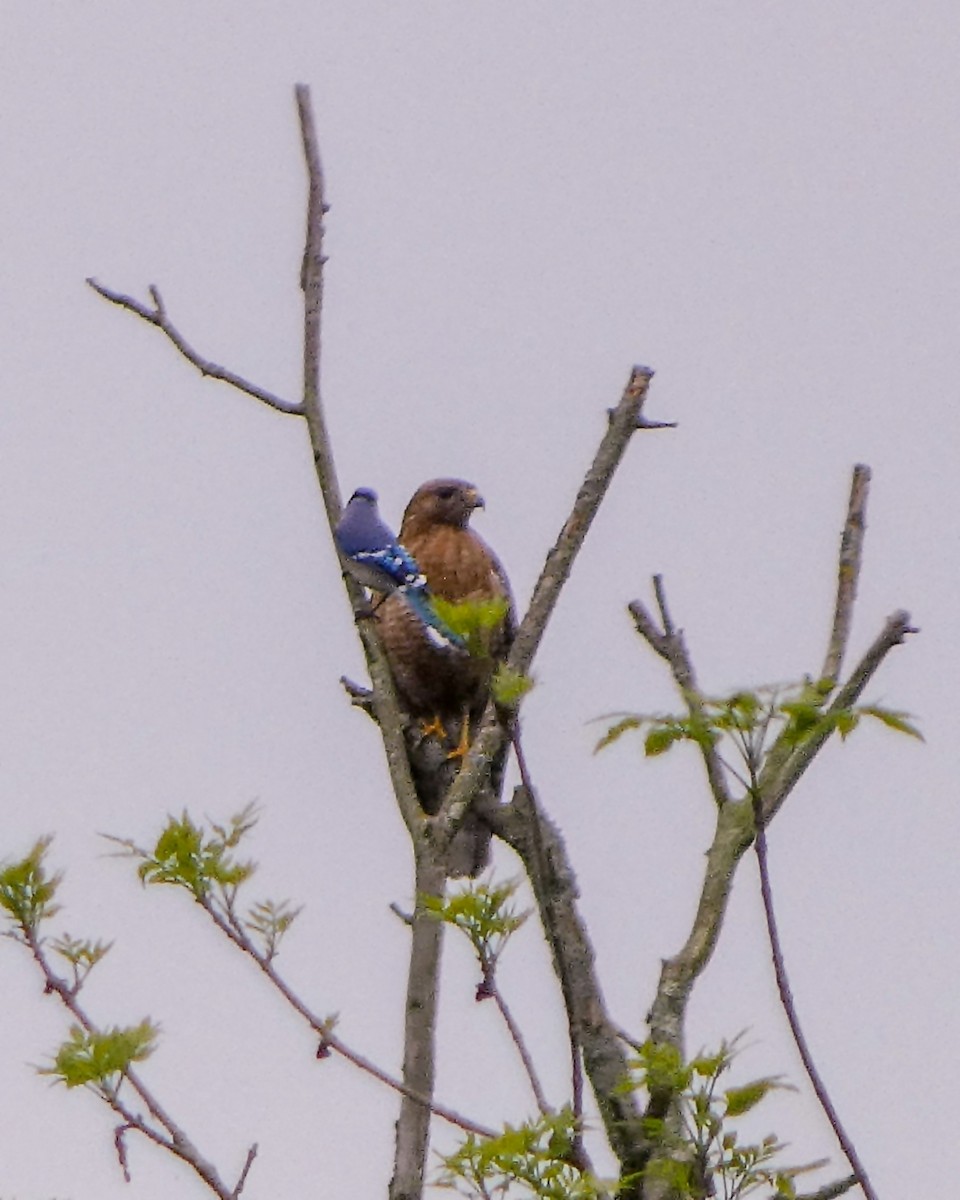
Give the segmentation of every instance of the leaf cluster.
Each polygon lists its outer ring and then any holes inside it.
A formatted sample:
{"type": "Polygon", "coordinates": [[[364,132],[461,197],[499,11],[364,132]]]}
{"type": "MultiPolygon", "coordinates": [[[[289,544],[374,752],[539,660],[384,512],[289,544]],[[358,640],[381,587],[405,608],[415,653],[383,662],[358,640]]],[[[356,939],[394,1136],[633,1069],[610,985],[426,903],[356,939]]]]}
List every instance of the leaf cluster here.
{"type": "Polygon", "coordinates": [[[73,977],[73,992],[78,991],[83,981],[92,969],[106,954],[110,949],[112,944],[99,941],[94,942],[89,939],[75,939],[66,933],[52,942],[52,949],[71,966],[73,977]]]}
{"type": "Polygon", "coordinates": [[[241,936],[254,935],[262,945],[259,953],[268,962],[276,955],[281,940],[301,910],[286,901],[260,900],[252,904],[245,919],[236,912],[236,899],[239,888],[250,879],[256,868],[254,861],[238,859],[236,849],[257,824],[256,805],[251,803],[223,824],[211,823],[209,829],[195,822],[186,811],[178,818],[170,817],[151,851],[143,849],[130,839],[109,837],[127,853],[139,861],[138,874],[144,884],[168,884],[185,889],[219,921],[241,936]]]}
{"type": "Polygon", "coordinates": [[[494,1196],[529,1196],[544,1200],[592,1200],[608,1194],[616,1186],[601,1181],[578,1165],[574,1151],[578,1123],[571,1109],[565,1108],[558,1113],[550,1113],[518,1126],[506,1125],[502,1133],[492,1138],[483,1138],[470,1134],[453,1154],[443,1157],[438,1185],[458,1190],[463,1195],[489,1200],[494,1196]]]}
{"type": "MultiPolygon", "coordinates": [[[[151,853],[137,852],[143,859],[138,870],[141,881],[147,884],[170,884],[185,888],[198,898],[204,898],[213,888],[234,889],[247,880],[255,870],[253,862],[240,862],[233,853],[242,839],[256,823],[253,805],[249,805],[224,826],[213,825],[209,834],[192,820],[186,810],[179,819],[171,817],[151,853]]],[[[128,848],[135,849],[130,842],[123,842],[128,848]]]]}
{"type": "Polygon", "coordinates": [[[71,1026],[69,1039],[61,1045],[50,1067],[40,1069],[40,1073],[54,1076],[69,1088],[85,1085],[97,1086],[107,1092],[115,1093],[120,1079],[134,1062],[142,1061],[154,1051],[159,1030],[148,1018],[135,1026],[117,1027],[103,1032],[86,1030],[78,1025],[71,1026]]]}
{"type": "Polygon", "coordinates": [[[52,839],[48,837],[38,840],[28,854],[22,859],[5,866],[0,872],[0,906],[24,933],[33,933],[42,921],[54,915],[60,908],[53,901],[62,878],[60,874],[49,874],[45,868],[44,859],[52,839]]]}
{"type": "Polygon", "coordinates": [[[608,746],[630,731],[641,732],[646,757],[661,756],[679,742],[692,742],[707,750],[727,741],[748,770],[747,781],[727,763],[728,769],[749,787],[755,783],[762,759],[774,739],[791,749],[837,732],[844,741],[865,718],[872,718],[891,729],[922,740],[922,736],[908,714],[876,704],[845,706],[827,705],[835,681],[805,679],[795,684],[763,686],[753,690],[739,689],[723,697],[691,697],[687,712],[679,714],[621,713],[595,745],[595,753],[608,746]]]}
{"type": "Polygon", "coordinates": [[[731,1043],[724,1042],[715,1054],[702,1054],[686,1063],[673,1044],[645,1042],[630,1065],[633,1073],[627,1087],[645,1090],[649,1096],[671,1099],[671,1110],[679,1115],[679,1126],[669,1118],[645,1117],[645,1133],[664,1153],[658,1153],[647,1168],[647,1175],[667,1182],[682,1200],[696,1200],[715,1195],[727,1200],[737,1200],[761,1187],[773,1188],[773,1196],[796,1197],[795,1177],[822,1164],[799,1167],[777,1166],[774,1161],[785,1147],[772,1133],[757,1142],[743,1143],[731,1122],[756,1108],[774,1090],[789,1087],[776,1077],[764,1077],[735,1086],[721,1087],[721,1079],[729,1070],[736,1053],[737,1038],[731,1043]]]}
{"type": "Polygon", "coordinates": [[[492,970],[510,938],[522,926],[529,916],[529,910],[521,910],[512,902],[520,884],[515,879],[496,884],[489,882],[471,882],[446,896],[424,895],[420,898],[426,911],[436,918],[458,929],[470,942],[485,975],[492,970]]]}

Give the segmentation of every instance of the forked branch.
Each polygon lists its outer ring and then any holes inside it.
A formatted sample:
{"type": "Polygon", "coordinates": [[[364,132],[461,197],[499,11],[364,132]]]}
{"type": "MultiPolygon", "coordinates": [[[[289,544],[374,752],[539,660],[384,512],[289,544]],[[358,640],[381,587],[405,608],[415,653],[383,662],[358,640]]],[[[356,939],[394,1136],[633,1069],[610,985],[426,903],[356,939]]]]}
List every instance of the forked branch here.
{"type": "MultiPolygon", "coordinates": [[[[679,953],[664,962],[657,992],[648,1019],[653,1040],[673,1043],[683,1054],[686,1007],[693,985],[706,966],[715,947],[730,896],[736,865],[756,836],[763,895],[780,994],[800,1052],[818,1096],[867,1197],[874,1200],[870,1183],[817,1075],[796,1019],[776,930],[767,870],[765,828],[836,726],[830,718],[853,706],[889,651],[914,631],[907,612],[894,612],[825,711],[825,718],[811,734],[798,742],[784,731],[768,750],[758,772],[752,764],[750,786],[744,798],[729,801],[717,788],[714,775],[723,769],[715,750],[704,742],[704,762],[712,791],[719,804],[715,834],[707,856],[707,868],[697,911],[688,939],[679,953]]],[[[847,646],[861,563],[869,469],[861,464],[855,468],[839,557],[837,597],[823,675],[835,682],[847,646]]],[[[666,607],[661,580],[654,582],[662,620],[661,629],[638,600],[629,605],[638,630],[654,651],[667,662],[691,714],[696,714],[702,698],[696,688],[692,664],[681,635],[675,630],[666,607]]],[[[847,1190],[851,1181],[844,1180],[825,1193],[836,1196],[847,1190]]]]}

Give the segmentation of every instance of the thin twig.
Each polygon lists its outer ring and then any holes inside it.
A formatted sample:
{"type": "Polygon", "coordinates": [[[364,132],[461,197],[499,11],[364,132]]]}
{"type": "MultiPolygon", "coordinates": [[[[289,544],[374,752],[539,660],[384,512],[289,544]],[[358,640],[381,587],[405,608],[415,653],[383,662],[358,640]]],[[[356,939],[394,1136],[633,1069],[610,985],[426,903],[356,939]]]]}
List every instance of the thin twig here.
{"type": "Polygon", "coordinates": [[[413,1103],[427,1110],[444,1121],[469,1133],[486,1138],[493,1138],[497,1136],[496,1131],[459,1113],[455,1110],[422,1094],[386,1073],[369,1059],[348,1047],[341,1039],[328,1033],[325,1044],[348,1061],[413,1103]]]}
{"type": "Polygon", "coordinates": [[[133,1182],[129,1167],[125,1137],[126,1132],[131,1129],[136,1129],[136,1125],[132,1125],[127,1121],[116,1127],[114,1133],[114,1145],[125,1183],[133,1182]]]}
{"type": "Polygon", "coordinates": [[[249,1150],[243,1167],[232,1195],[232,1200],[238,1200],[245,1186],[248,1174],[258,1153],[258,1145],[254,1142],[249,1150]]]}
{"type": "Polygon", "coordinates": [[[132,297],[112,290],[90,277],[86,279],[87,284],[103,298],[116,305],[134,313],[163,332],[183,356],[200,371],[201,375],[223,382],[280,412],[292,415],[304,415],[302,405],[287,400],[252,383],[236,373],[201,356],[168,319],[163,301],[157,287],[151,284],[149,291],[154,304],[153,308],[143,304],[132,297]]]}
{"type": "Polygon", "coordinates": [[[578,493],[571,512],[547,558],[533,592],[529,608],[519,627],[511,648],[509,667],[522,673],[528,672],[550,618],[582,545],[638,424],[653,374],[650,367],[634,366],[622,396],[578,493]]]}
{"type": "Polygon", "coordinates": [[[617,1035],[625,1044],[635,1051],[639,1053],[643,1050],[643,1043],[627,1031],[622,1026],[615,1025],[614,1028],[617,1035]]]}
{"type": "Polygon", "coordinates": [[[869,466],[858,463],[853,470],[847,516],[841,538],[838,567],[838,583],[833,625],[820,678],[836,680],[839,675],[849,636],[862,561],[862,551],[865,532],[865,516],[871,473],[869,466]]]}
{"type": "Polygon", "coordinates": [[[843,1125],[814,1061],[801,1026],[787,975],[773,904],[768,865],[766,836],[760,799],[758,794],[754,802],[756,826],[756,852],[759,870],[762,899],[778,991],[796,1046],[816,1096],[860,1185],[867,1200],[878,1200],[854,1145],[843,1125]]]}
{"type": "Polygon", "coordinates": [[[413,915],[403,910],[398,903],[392,901],[388,907],[401,922],[411,928],[413,921],[413,915]]]}
{"type": "Polygon", "coordinates": [[[366,1057],[350,1047],[333,1032],[331,1021],[314,1013],[278,972],[271,957],[262,953],[246,932],[241,922],[231,913],[222,913],[207,895],[196,900],[213,922],[240,950],[249,955],[274,987],[320,1038],[322,1047],[336,1053],[388,1087],[417,1104],[425,1107],[442,1119],[466,1131],[485,1137],[492,1137],[496,1134],[486,1127],[465,1117],[449,1107],[437,1103],[391,1076],[366,1057]]]}
{"type": "MultiPolygon", "coordinates": [[[[692,660],[686,646],[683,632],[675,627],[668,607],[662,575],[653,576],[653,586],[662,624],[661,629],[639,599],[632,601],[627,607],[638,631],[656,653],[668,663],[675,682],[691,716],[705,724],[703,697],[698,685],[692,660]]],[[[703,759],[708,782],[716,804],[721,806],[730,802],[731,798],[724,773],[722,759],[716,744],[704,738],[698,745],[703,759]]]]}
{"type": "Polygon", "coordinates": [[[493,971],[482,981],[480,994],[484,997],[492,998],[502,1017],[519,1056],[541,1114],[547,1115],[553,1112],[545,1096],[533,1061],[520,1029],[513,1016],[496,982],[493,971]]]}

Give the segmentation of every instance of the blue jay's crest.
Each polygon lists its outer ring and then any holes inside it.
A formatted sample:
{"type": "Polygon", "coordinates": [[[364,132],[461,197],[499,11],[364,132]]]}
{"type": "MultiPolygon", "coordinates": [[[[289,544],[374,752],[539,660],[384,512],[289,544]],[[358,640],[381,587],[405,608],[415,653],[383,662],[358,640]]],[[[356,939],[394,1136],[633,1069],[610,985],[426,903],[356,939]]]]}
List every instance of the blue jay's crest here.
{"type": "Polygon", "coordinates": [[[422,623],[426,635],[434,646],[445,649],[463,649],[464,640],[446,625],[435,612],[424,576],[414,558],[398,541],[395,535],[380,517],[376,493],[370,488],[359,488],[353,493],[333,533],[351,574],[364,586],[383,593],[400,592],[422,623]]]}

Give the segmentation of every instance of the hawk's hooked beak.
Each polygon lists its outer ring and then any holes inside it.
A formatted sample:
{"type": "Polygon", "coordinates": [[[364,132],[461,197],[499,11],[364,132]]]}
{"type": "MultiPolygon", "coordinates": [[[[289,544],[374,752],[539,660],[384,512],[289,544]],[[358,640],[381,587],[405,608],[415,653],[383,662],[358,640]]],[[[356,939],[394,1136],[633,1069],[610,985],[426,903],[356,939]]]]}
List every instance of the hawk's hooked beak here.
{"type": "Polygon", "coordinates": [[[465,497],[471,508],[485,508],[485,502],[483,496],[478,492],[476,488],[471,487],[465,491],[465,497]]]}

